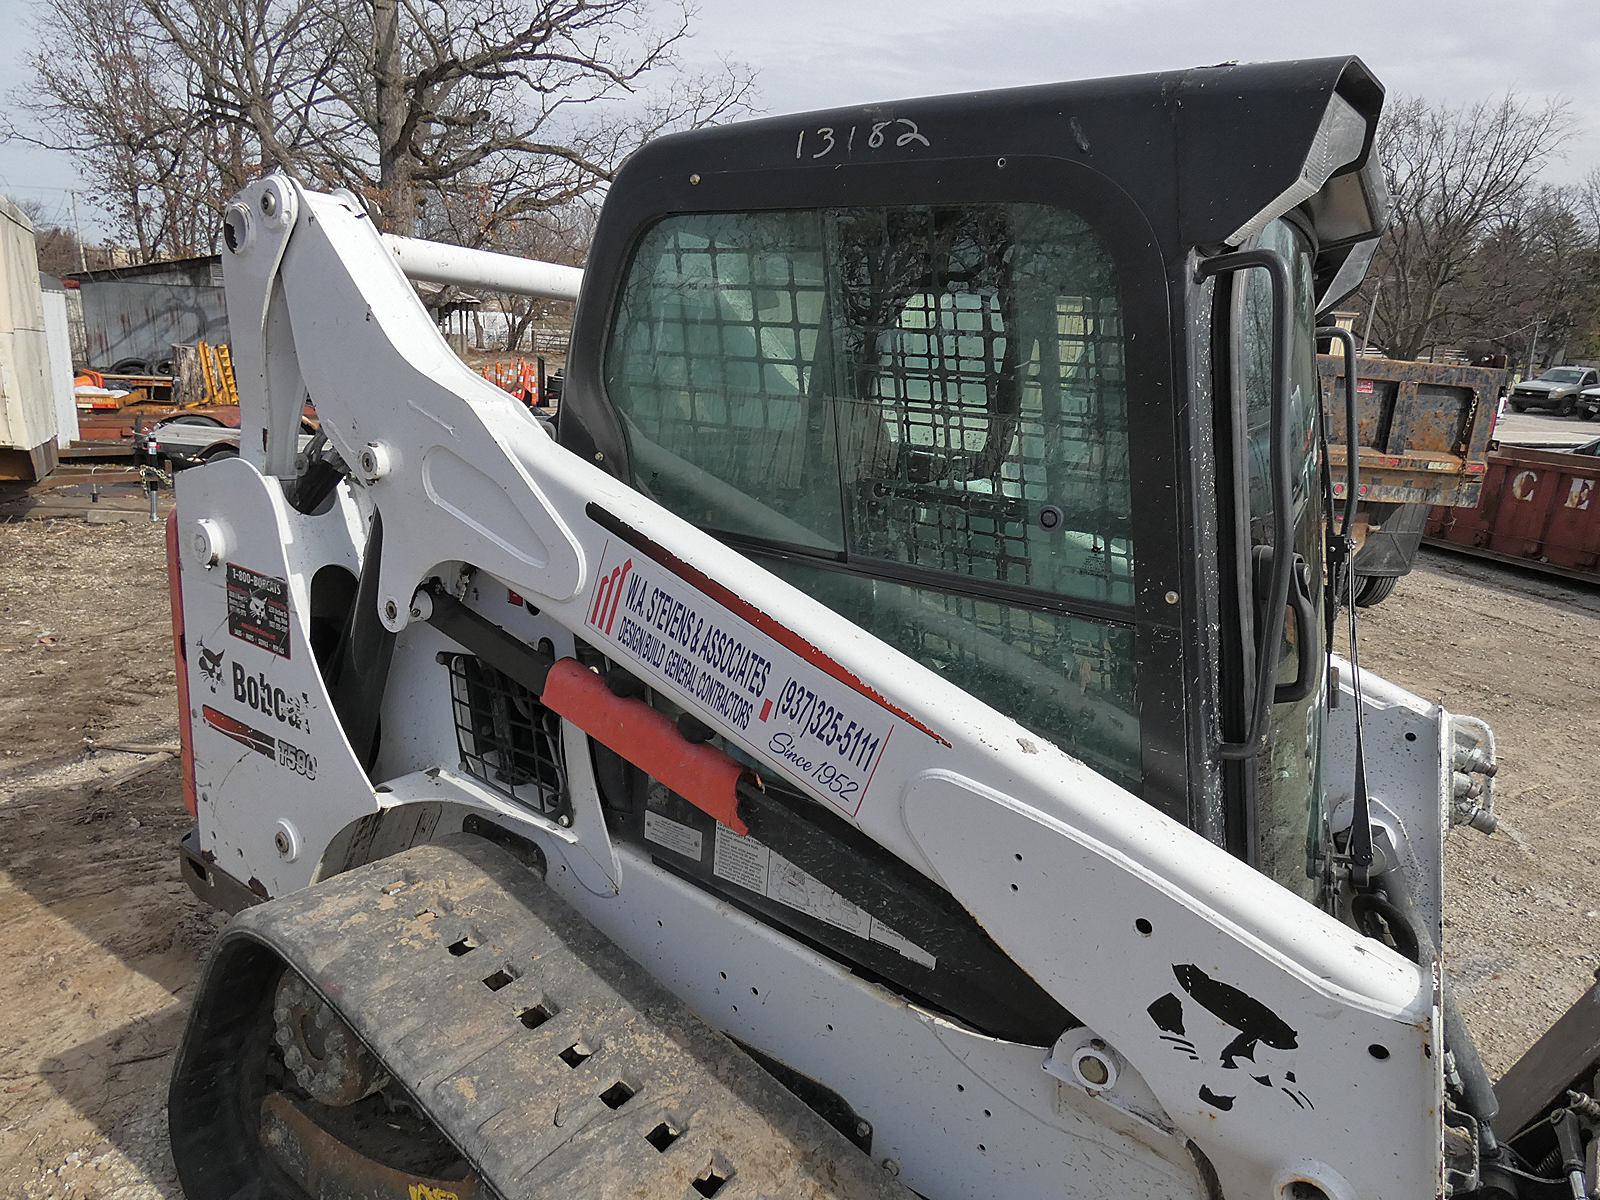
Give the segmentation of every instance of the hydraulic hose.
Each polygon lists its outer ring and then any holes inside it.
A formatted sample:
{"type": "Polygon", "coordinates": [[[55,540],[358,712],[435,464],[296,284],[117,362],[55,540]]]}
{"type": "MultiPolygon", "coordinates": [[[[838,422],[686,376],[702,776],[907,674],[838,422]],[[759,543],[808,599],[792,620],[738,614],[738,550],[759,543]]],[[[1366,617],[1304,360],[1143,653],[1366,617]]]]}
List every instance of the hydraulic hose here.
{"type": "MultiPolygon", "coordinates": [[[[1477,1120],[1480,1150],[1484,1157],[1497,1157],[1500,1150],[1491,1125],[1498,1114],[1498,1100],[1471,1035],[1456,1005],[1452,989],[1444,985],[1441,1000],[1446,1048],[1454,1057],[1456,1071],[1461,1081],[1463,1109],[1477,1120]]],[[[1421,919],[1401,871],[1392,869],[1381,877],[1381,884],[1388,896],[1388,903],[1383,914],[1386,918],[1397,917],[1407,926],[1406,932],[1413,940],[1418,952],[1417,964],[1430,974],[1438,960],[1438,947],[1421,919]]]]}

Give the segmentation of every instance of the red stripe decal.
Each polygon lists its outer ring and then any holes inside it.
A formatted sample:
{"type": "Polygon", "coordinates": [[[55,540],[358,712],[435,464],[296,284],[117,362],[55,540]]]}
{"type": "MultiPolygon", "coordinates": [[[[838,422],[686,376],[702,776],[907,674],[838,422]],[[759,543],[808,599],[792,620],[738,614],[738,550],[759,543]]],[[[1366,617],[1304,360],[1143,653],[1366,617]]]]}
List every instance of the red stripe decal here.
{"type": "Polygon", "coordinates": [[[549,708],[739,835],[747,835],[748,828],[738,815],[737,785],[747,768],[720,750],[708,744],[688,742],[678,731],[673,721],[641,700],[616,696],[596,674],[573,659],[560,659],[550,669],[540,700],[549,708]]]}
{"type": "Polygon", "coordinates": [[[269,757],[275,757],[276,743],[273,737],[207,705],[202,708],[203,719],[208,726],[247,747],[269,757]]]}
{"type": "Polygon", "coordinates": [[[185,635],[185,626],[181,585],[181,558],[176,508],[167,515],[165,534],[169,585],[170,616],[175,654],[179,717],[178,724],[180,752],[182,799],[191,817],[197,818],[198,814],[185,635]]]}

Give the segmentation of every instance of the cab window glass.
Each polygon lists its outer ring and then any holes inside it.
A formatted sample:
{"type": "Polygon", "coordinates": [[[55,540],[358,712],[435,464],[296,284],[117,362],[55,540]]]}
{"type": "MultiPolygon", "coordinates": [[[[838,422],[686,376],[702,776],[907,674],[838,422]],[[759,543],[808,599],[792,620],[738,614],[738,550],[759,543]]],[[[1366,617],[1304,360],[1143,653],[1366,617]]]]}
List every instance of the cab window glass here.
{"type": "Polygon", "coordinates": [[[801,587],[841,615],[957,683],[968,692],[1069,751],[1102,774],[1135,792],[1139,789],[1140,736],[1135,695],[1133,630],[1129,627],[807,565],[789,560],[766,564],[778,575],[801,587]]]}
{"type": "Polygon", "coordinates": [[[844,544],[832,387],[818,388],[816,371],[828,371],[833,339],[821,336],[825,307],[822,227],[815,212],[700,216],[665,220],[651,230],[636,254],[604,361],[607,389],[624,423],[636,485],[685,517],[710,528],[808,546],[842,549],[844,544]]]}
{"type": "Polygon", "coordinates": [[[1083,600],[1132,609],[1133,551],[1123,329],[1114,263],[1095,229],[1071,211],[1037,204],[870,208],[680,216],[662,220],[644,236],[625,283],[604,361],[607,391],[624,424],[634,485],[708,530],[794,552],[782,571],[858,623],[1126,783],[1136,780],[1139,757],[1130,630],[1057,611],[1060,601],[1083,600]],[[850,572],[807,565],[805,553],[850,565],[850,572]],[[963,579],[985,590],[982,602],[963,594],[963,579]]]}

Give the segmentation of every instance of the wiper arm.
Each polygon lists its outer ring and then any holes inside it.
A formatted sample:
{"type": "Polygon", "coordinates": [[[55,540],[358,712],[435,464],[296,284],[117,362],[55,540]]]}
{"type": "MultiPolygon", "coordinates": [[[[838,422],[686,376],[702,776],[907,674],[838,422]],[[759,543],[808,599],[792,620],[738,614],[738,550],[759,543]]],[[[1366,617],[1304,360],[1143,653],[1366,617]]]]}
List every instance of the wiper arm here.
{"type": "MultiPolygon", "coordinates": [[[[1354,548],[1350,532],[1359,493],[1359,427],[1356,348],[1353,333],[1336,326],[1320,327],[1316,334],[1338,340],[1344,349],[1347,467],[1346,498],[1338,535],[1330,538],[1330,559],[1337,558],[1336,570],[1343,576],[1343,600],[1348,610],[1349,656],[1353,702],[1355,763],[1353,776],[1352,819],[1346,850],[1354,883],[1363,888],[1369,884],[1374,857],[1370,802],[1365,771],[1361,684],[1357,639],[1357,607],[1354,602],[1355,590],[1354,548]]],[[[1336,608],[1330,605],[1328,618],[1330,655],[1336,608]]],[[[1326,517],[1331,526],[1333,518],[1331,508],[1326,517]]]]}

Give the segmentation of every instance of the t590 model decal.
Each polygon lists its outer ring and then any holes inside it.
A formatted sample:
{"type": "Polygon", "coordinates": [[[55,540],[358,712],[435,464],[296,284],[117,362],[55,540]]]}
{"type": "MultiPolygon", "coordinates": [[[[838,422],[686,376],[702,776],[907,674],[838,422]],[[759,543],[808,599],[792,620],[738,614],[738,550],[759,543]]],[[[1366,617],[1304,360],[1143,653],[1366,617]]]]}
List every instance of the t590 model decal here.
{"type": "Polygon", "coordinates": [[[317,759],[299,746],[253,727],[208,705],[202,707],[202,717],[207,726],[308,779],[316,779],[317,759]]]}

